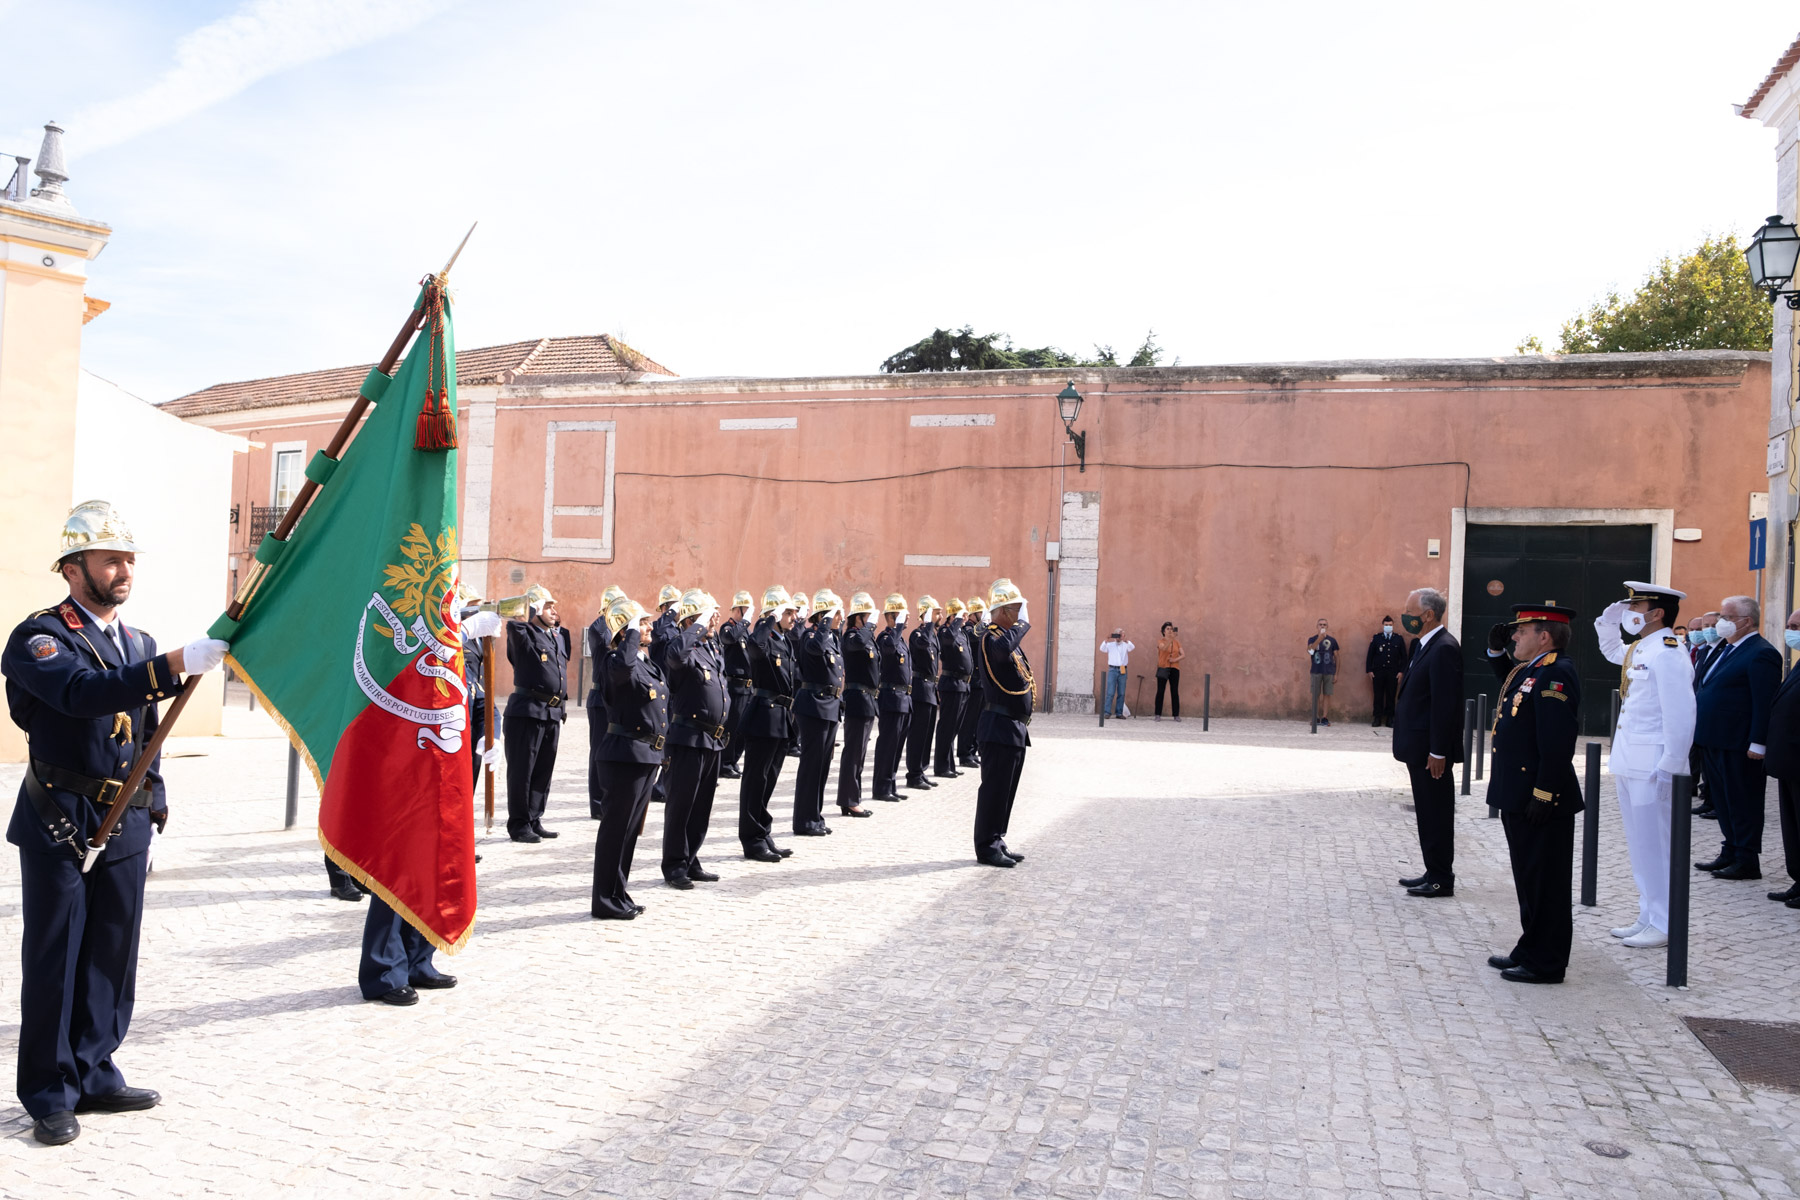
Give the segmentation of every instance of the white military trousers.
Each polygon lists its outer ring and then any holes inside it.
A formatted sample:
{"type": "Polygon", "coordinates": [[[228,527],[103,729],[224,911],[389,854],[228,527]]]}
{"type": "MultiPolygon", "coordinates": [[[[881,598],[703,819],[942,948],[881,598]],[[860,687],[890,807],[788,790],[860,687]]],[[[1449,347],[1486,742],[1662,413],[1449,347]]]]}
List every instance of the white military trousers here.
{"type": "Polygon", "coordinates": [[[1669,927],[1670,852],[1671,847],[1672,783],[1651,778],[1628,778],[1615,776],[1616,789],[1634,877],[1639,894],[1639,921],[1666,933],[1669,927]]]}

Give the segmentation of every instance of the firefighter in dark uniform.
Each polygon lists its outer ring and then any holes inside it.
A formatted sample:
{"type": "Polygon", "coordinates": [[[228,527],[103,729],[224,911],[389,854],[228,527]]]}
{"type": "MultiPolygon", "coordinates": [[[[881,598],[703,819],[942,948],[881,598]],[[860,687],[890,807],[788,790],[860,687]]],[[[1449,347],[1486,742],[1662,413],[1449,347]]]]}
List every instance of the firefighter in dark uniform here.
{"type": "Polygon", "coordinates": [[[88,838],[93,837],[158,722],[156,703],[180,691],[180,675],[215,669],[228,645],[206,637],[161,655],[153,638],[120,622],[116,609],[129,597],[139,545],[109,503],[91,500],[72,509],[61,536],[61,554],[54,566],[71,590],[62,604],[32,614],[13,630],[0,661],[9,713],[28,738],[28,763],[6,838],[19,848],[22,943],[17,1092],[39,1142],[60,1145],[80,1136],[77,1112],[146,1110],[160,1102],[156,1091],[128,1086],[113,1060],[132,1018],[138,946],[152,826],[160,829],[169,815],[159,762],[154,761],[109,842],[83,873],[88,838]]]}
{"type": "Polygon", "coordinates": [[[931,761],[938,709],[939,644],[936,617],[942,608],[932,596],[926,594],[918,601],[919,625],[909,633],[908,642],[913,661],[912,719],[909,728],[906,753],[907,771],[906,786],[912,790],[927,790],[938,786],[925,775],[931,761]]]}
{"type": "Polygon", "coordinates": [[[542,820],[553,775],[561,725],[566,716],[567,670],[571,649],[570,633],[560,625],[555,599],[541,584],[528,589],[528,620],[507,622],[507,656],[513,672],[514,690],[508,700],[502,721],[507,761],[508,833],[513,841],[531,843],[560,835],[544,828],[542,820]]]}
{"type": "Polygon", "coordinates": [[[875,638],[879,669],[878,716],[878,735],[876,740],[872,797],[876,801],[899,802],[896,775],[905,752],[912,715],[912,668],[904,633],[908,604],[902,594],[894,593],[887,597],[883,606],[883,627],[875,638]]]}
{"type": "Polygon", "coordinates": [[[724,751],[720,771],[721,778],[740,778],[743,740],[740,730],[743,715],[753,691],[748,653],[750,626],[747,616],[755,601],[748,591],[740,590],[732,597],[732,616],[721,625],[717,636],[723,654],[730,705],[726,720],[728,741],[724,751]]]}
{"type": "Polygon", "coordinates": [[[823,818],[824,797],[837,739],[845,674],[844,659],[838,630],[841,626],[842,600],[828,589],[814,593],[807,627],[798,633],[797,657],[801,681],[794,705],[794,716],[800,728],[801,754],[797,774],[792,826],[795,836],[824,836],[832,831],[823,818]]]}
{"type": "Polygon", "coordinates": [[[1007,847],[1005,839],[1030,737],[1028,728],[1035,705],[1036,683],[1020,643],[1029,630],[1028,607],[1020,591],[1006,578],[992,583],[989,600],[994,620],[982,631],[976,646],[976,667],[982,688],[983,708],[979,729],[981,779],[974,822],[974,847],[977,860],[986,865],[1011,868],[1026,856],[1007,847]]]}
{"type": "Polygon", "coordinates": [[[1584,806],[1579,781],[1573,764],[1581,699],[1579,673],[1568,649],[1574,610],[1549,603],[1513,605],[1514,621],[1493,626],[1489,638],[1489,658],[1496,675],[1504,680],[1497,703],[1488,803],[1501,811],[1519,904],[1522,933],[1511,954],[1490,956],[1488,963],[1512,982],[1554,984],[1564,980],[1572,941],[1571,890],[1575,819],[1584,806]]]}
{"type": "MultiPolygon", "coordinates": [[[[679,615],[677,611],[680,599],[684,592],[673,585],[663,585],[658,594],[658,614],[652,626],[649,644],[650,661],[666,674],[665,653],[679,631],[679,615]]],[[[651,798],[653,802],[664,803],[667,794],[669,758],[666,753],[652,787],[651,798]]]]}
{"type": "MultiPolygon", "coordinates": [[[[797,589],[790,594],[796,609],[796,616],[793,629],[788,632],[788,639],[797,661],[801,637],[811,610],[810,593],[804,589],[797,589]]],[[[790,722],[791,733],[786,755],[797,761],[801,753],[800,725],[797,719],[790,722]]]]}
{"type": "Polygon", "coordinates": [[[644,820],[653,778],[662,761],[668,726],[668,688],[661,672],[651,660],[646,646],[652,621],[642,606],[622,596],[609,607],[606,619],[614,640],[599,670],[605,677],[608,728],[600,748],[603,812],[596,838],[591,915],[600,919],[631,920],[645,911],[626,890],[638,835],[644,820]]]}
{"type": "Polygon", "coordinates": [[[866,817],[874,814],[861,806],[864,767],[870,735],[878,715],[879,676],[874,631],[869,622],[875,610],[872,597],[866,592],[857,592],[851,597],[845,629],[840,638],[843,651],[845,679],[841,709],[843,722],[843,748],[840,762],[837,801],[842,815],[850,817],[866,817]]]}
{"type": "Polygon", "coordinates": [[[600,821],[603,815],[603,797],[598,752],[606,734],[607,716],[605,697],[605,683],[602,668],[605,656],[610,652],[612,637],[606,625],[608,609],[614,601],[624,596],[623,590],[617,584],[608,586],[602,594],[598,615],[585,631],[586,655],[592,665],[593,681],[585,698],[585,707],[588,723],[588,784],[591,820],[600,821]]]}
{"type": "Polygon", "coordinates": [[[723,658],[716,636],[720,621],[717,600],[700,589],[690,589],[679,601],[680,630],[665,652],[670,700],[668,791],[661,866],[666,883],[679,890],[691,890],[694,882],[715,882],[720,877],[703,869],[699,856],[710,822],[719,775],[719,759],[726,741],[729,704],[723,658]]]}
{"type": "MultiPolygon", "coordinates": [[[[980,768],[977,736],[979,723],[984,706],[980,672],[978,668],[972,671],[971,688],[957,734],[957,765],[973,770],[980,768]]],[[[979,644],[979,638],[987,626],[985,601],[977,595],[968,599],[964,626],[972,661],[979,644]]]]}
{"type": "Polygon", "coordinates": [[[946,618],[938,632],[940,657],[939,704],[935,749],[934,776],[941,778],[954,778],[960,776],[954,761],[955,744],[962,725],[963,710],[969,704],[973,661],[963,621],[964,605],[960,599],[952,598],[946,606],[946,618]]]}
{"type": "Polygon", "coordinates": [[[764,593],[763,614],[752,631],[748,652],[755,689],[744,715],[745,763],[740,785],[739,837],[746,859],[776,863],[792,854],[773,842],[769,802],[784,763],[793,725],[792,705],[800,676],[789,637],[798,610],[786,591],[777,584],[764,593]]]}

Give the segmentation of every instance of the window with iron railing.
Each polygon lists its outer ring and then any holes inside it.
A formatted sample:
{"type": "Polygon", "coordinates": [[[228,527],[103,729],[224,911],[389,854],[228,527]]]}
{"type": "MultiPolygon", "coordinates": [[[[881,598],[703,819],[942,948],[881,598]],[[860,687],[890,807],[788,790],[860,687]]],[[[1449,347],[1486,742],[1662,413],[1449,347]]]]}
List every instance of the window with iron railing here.
{"type": "Polygon", "coordinates": [[[252,543],[259,543],[264,535],[275,530],[286,510],[286,506],[274,507],[253,506],[251,512],[249,527],[249,538],[252,543]]]}

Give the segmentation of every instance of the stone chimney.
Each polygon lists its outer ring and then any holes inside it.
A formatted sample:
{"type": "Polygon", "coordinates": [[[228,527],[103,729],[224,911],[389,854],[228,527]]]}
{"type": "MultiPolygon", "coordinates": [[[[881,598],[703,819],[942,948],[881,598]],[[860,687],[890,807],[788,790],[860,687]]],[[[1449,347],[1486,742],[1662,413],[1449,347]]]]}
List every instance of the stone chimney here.
{"type": "Polygon", "coordinates": [[[68,180],[62,144],[63,129],[53,121],[46,124],[44,137],[34,172],[43,182],[43,186],[31,190],[31,197],[42,205],[55,207],[73,216],[75,208],[62,190],[62,184],[68,180]]]}

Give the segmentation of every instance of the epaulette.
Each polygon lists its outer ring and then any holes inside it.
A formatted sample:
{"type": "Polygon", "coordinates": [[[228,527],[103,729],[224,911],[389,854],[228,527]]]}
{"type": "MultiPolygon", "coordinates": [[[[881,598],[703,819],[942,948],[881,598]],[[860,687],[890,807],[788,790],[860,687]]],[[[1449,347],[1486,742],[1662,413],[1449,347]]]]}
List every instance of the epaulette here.
{"type": "Polygon", "coordinates": [[[1557,652],[1552,651],[1543,658],[1541,666],[1547,666],[1557,661],[1557,652]]]}
{"type": "Polygon", "coordinates": [[[57,607],[55,611],[66,627],[72,630],[79,630],[85,626],[72,602],[66,601],[57,607]]]}
{"type": "Polygon", "coordinates": [[[1676,647],[1680,645],[1680,639],[1672,635],[1666,635],[1663,640],[1663,645],[1670,647],[1676,647]]]}

